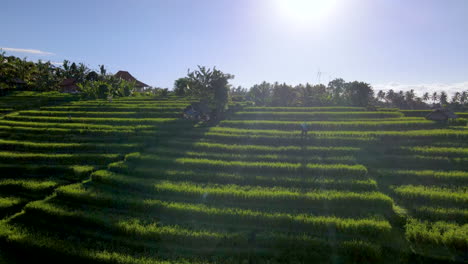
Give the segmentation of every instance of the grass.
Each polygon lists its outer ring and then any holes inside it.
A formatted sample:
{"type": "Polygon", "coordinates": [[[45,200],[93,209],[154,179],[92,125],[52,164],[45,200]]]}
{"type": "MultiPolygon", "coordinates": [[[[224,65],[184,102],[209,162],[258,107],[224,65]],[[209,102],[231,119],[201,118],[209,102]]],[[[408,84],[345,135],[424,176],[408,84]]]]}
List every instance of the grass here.
{"type": "Polygon", "coordinates": [[[246,161],[255,160],[260,162],[265,161],[269,161],[274,162],[278,161],[287,162],[300,162],[334,164],[332,163],[352,164],[356,164],[356,158],[352,156],[333,156],[311,155],[304,151],[303,153],[284,155],[286,154],[251,154],[229,153],[210,152],[192,151],[187,151],[170,148],[159,147],[154,153],[155,154],[166,157],[178,157],[183,156],[189,158],[215,159],[227,161],[246,161]]]}
{"type": "MultiPolygon", "coordinates": [[[[345,179],[334,179],[333,177],[313,176],[311,175],[305,178],[293,174],[273,175],[254,173],[243,172],[239,173],[212,172],[202,171],[174,169],[166,169],[144,168],[138,167],[129,172],[134,177],[142,181],[145,179],[160,180],[169,179],[173,181],[185,181],[189,179],[194,182],[205,183],[232,184],[243,185],[251,185],[271,187],[278,186],[293,188],[317,188],[325,190],[371,191],[376,190],[377,186],[376,181],[369,179],[361,179],[361,177],[354,177],[351,175],[345,179]]],[[[93,180],[97,182],[103,182],[107,184],[120,184],[113,181],[125,176],[116,176],[114,172],[113,177],[105,177],[106,173],[111,173],[108,171],[100,171],[93,174],[93,180]]],[[[110,169],[116,173],[128,171],[129,168],[118,162],[111,165],[110,169]]]]}
{"type": "Polygon", "coordinates": [[[394,118],[403,117],[403,114],[399,112],[363,112],[359,111],[353,112],[280,112],[282,111],[275,112],[271,112],[267,111],[261,112],[260,111],[250,112],[245,111],[243,112],[237,112],[233,117],[233,119],[253,119],[260,120],[264,119],[285,120],[285,119],[292,120],[302,120],[306,121],[311,120],[335,120],[351,118],[394,118]]]}
{"type": "Polygon", "coordinates": [[[59,185],[59,182],[52,180],[39,181],[37,180],[15,179],[2,179],[4,180],[0,180],[0,189],[6,189],[11,192],[13,190],[19,190],[29,192],[40,192],[50,190],[59,185]]]}
{"type": "Polygon", "coordinates": [[[107,164],[111,162],[115,161],[122,156],[119,154],[53,154],[31,153],[10,152],[2,151],[0,154],[0,161],[3,163],[10,163],[14,164],[21,163],[34,163],[39,162],[43,163],[66,164],[78,164],[82,163],[95,164],[107,164]]]}
{"type": "Polygon", "coordinates": [[[41,110],[29,110],[5,115],[0,121],[0,188],[7,214],[16,213],[27,203],[23,211],[0,222],[0,239],[3,244],[16,247],[16,252],[26,252],[49,259],[112,263],[250,263],[311,263],[316,262],[373,263],[419,258],[407,254],[421,255],[433,261],[450,251],[451,256],[459,257],[466,251],[467,183],[467,146],[468,129],[460,126],[447,126],[417,117],[405,117],[396,109],[368,110],[356,107],[246,107],[214,127],[193,128],[191,123],[178,120],[181,110],[191,102],[173,97],[159,98],[136,97],[112,100],[78,101],[60,105],[42,105],[41,110]],[[300,138],[298,125],[306,121],[310,129],[307,140],[300,138]],[[35,193],[42,196],[36,202],[30,202],[35,193]],[[434,248],[434,252],[418,250],[425,246],[434,248]],[[95,171],[107,165],[108,169],[95,171]],[[49,198],[40,200],[53,192],[49,198]]]}
{"type": "Polygon", "coordinates": [[[164,112],[158,111],[145,112],[141,111],[135,112],[136,111],[128,112],[121,112],[123,111],[114,112],[98,111],[94,112],[88,111],[52,111],[36,110],[20,111],[19,114],[20,116],[31,117],[64,117],[81,118],[85,117],[110,118],[167,118],[176,118],[181,116],[182,109],[178,111],[169,112],[165,111],[164,112]]]}
{"type": "Polygon", "coordinates": [[[412,214],[419,219],[423,219],[433,221],[440,221],[455,222],[459,223],[464,224],[466,223],[466,219],[468,219],[468,209],[462,209],[457,207],[453,208],[425,206],[419,206],[421,207],[412,208],[412,214]]]}
{"type": "MultiPolygon", "coordinates": [[[[374,136],[383,137],[411,138],[424,137],[430,137],[434,139],[439,138],[445,138],[445,137],[457,139],[464,139],[468,138],[468,130],[440,129],[433,129],[429,130],[420,130],[398,131],[309,131],[308,133],[310,137],[325,135],[336,136],[347,136],[370,137],[374,136]]],[[[209,133],[218,133],[240,135],[246,135],[244,136],[252,135],[261,136],[274,135],[277,137],[285,136],[300,137],[297,131],[268,130],[250,129],[242,129],[232,128],[216,127],[211,129],[209,133]]]]}
{"type": "Polygon", "coordinates": [[[0,197],[0,210],[3,210],[11,207],[14,206],[18,205],[24,202],[25,200],[21,198],[15,197],[0,197]]]}
{"type": "Polygon", "coordinates": [[[230,171],[234,170],[272,172],[279,173],[303,171],[309,173],[315,173],[320,175],[341,176],[352,174],[364,177],[367,173],[367,169],[361,165],[333,164],[319,164],[309,163],[304,165],[300,163],[276,162],[258,162],[236,161],[231,161],[191,158],[179,158],[172,160],[166,159],[160,156],[152,155],[142,155],[139,153],[133,153],[126,156],[126,161],[132,164],[137,164],[138,166],[151,165],[170,166],[168,165],[185,166],[188,168],[202,168],[215,170],[230,171]]]}
{"type": "Polygon", "coordinates": [[[69,201],[73,200],[82,203],[86,203],[98,205],[111,205],[116,208],[132,208],[132,210],[138,210],[148,213],[155,214],[173,219],[190,219],[190,221],[213,222],[223,223],[225,225],[240,225],[289,230],[302,230],[306,229],[310,232],[320,234],[327,233],[328,228],[333,228],[338,232],[342,232],[346,234],[362,235],[372,237],[380,237],[390,234],[391,226],[387,221],[370,218],[364,218],[360,219],[352,218],[342,218],[330,216],[312,216],[308,214],[271,213],[246,209],[223,207],[213,207],[200,204],[177,202],[169,202],[152,199],[141,200],[129,194],[125,196],[122,192],[119,195],[101,192],[90,192],[77,185],[64,186],[57,189],[57,193],[61,198],[69,201]]]}
{"type": "Polygon", "coordinates": [[[352,147],[339,147],[303,146],[295,146],[291,145],[281,146],[259,145],[226,144],[207,142],[185,143],[175,142],[171,143],[172,146],[200,151],[237,153],[254,153],[271,154],[275,153],[280,154],[299,154],[310,155],[314,154],[327,156],[330,155],[347,155],[354,154],[360,151],[360,148],[352,147]]]}
{"type": "Polygon", "coordinates": [[[445,183],[464,186],[464,185],[468,184],[468,172],[464,171],[451,171],[429,170],[383,170],[379,171],[384,175],[384,177],[392,182],[400,182],[404,181],[409,182],[414,182],[430,184],[436,184],[445,183]]]}
{"type": "Polygon", "coordinates": [[[410,219],[406,226],[406,236],[408,240],[416,244],[427,244],[435,246],[458,250],[466,253],[468,249],[468,224],[461,225],[440,221],[434,222],[420,221],[416,219],[410,219]]]}
{"type": "Polygon", "coordinates": [[[398,197],[405,200],[405,202],[416,202],[428,204],[433,204],[437,203],[447,205],[453,205],[462,207],[466,207],[468,204],[468,193],[465,186],[458,189],[452,189],[440,187],[407,185],[401,185],[403,186],[394,187],[393,190],[398,197]]]}
{"type": "Polygon", "coordinates": [[[102,124],[120,124],[124,125],[133,124],[139,125],[152,124],[156,124],[172,122],[177,121],[177,118],[114,118],[98,117],[94,118],[90,117],[72,117],[71,120],[67,117],[43,116],[23,116],[15,114],[10,114],[3,117],[7,120],[21,121],[36,122],[46,122],[73,123],[71,122],[79,123],[102,124]]]}
{"type": "Polygon", "coordinates": [[[402,150],[406,152],[421,154],[426,155],[441,155],[449,157],[468,157],[468,148],[443,147],[423,146],[417,146],[413,147],[404,147],[402,150]]]}
{"type": "Polygon", "coordinates": [[[58,143],[48,142],[44,143],[40,142],[12,140],[6,140],[0,139],[0,149],[3,150],[17,151],[40,152],[52,152],[56,153],[65,152],[70,152],[72,153],[81,152],[131,152],[141,145],[133,143],[128,143],[118,144],[116,143],[106,144],[78,143],[58,143]]]}
{"type": "MultiPolygon", "coordinates": [[[[413,129],[423,129],[440,127],[441,125],[435,122],[426,120],[404,120],[400,121],[319,121],[305,122],[308,126],[308,129],[312,131],[315,130],[370,130],[383,129],[390,130],[413,129]]],[[[305,121],[280,121],[258,120],[227,120],[220,123],[220,127],[244,128],[261,129],[270,129],[293,130],[301,130],[301,124],[305,121]]]]}
{"type": "Polygon", "coordinates": [[[247,112],[253,111],[258,112],[265,112],[269,111],[276,112],[316,112],[314,111],[323,112],[330,112],[334,111],[339,112],[345,112],[362,111],[366,111],[366,108],[362,107],[245,107],[243,110],[247,112]]]}
{"type": "Polygon", "coordinates": [[[51,122],[53,123],[41,122],[26,122],[6,120],[0,120],[0,125],[5,126],[17,127],[44,128],[61,128],[78,129],[87,130],[85,129],[100,130],[121,130],[126,131],[150,129],[155,129],[156,125],[121,125],[109,124],[105,125],[101,124],[79,123],[72,122],[72,123],[68,122],[64,123],[57,123],[51,122]]]}
{"type": "Polygon", "coordinates": [[[206,202],[211,201],[215,202],[226,201],[230,203],[237,203],[266,204],[264,205],[274,204],[279,207],[286,205],[293,208],[322,207],[324,202],[331,207],[345,207],[354,204],[366,205],[366,209],[372,207],[378,210],[383,211],[387,210],[392,207],[393,202],[389,197],[377,192],[358,192],[316,189],[273,187],[266,187],[229,184],[200,184],[192,182],[182,181],[175,182],[164,180],[151,180],[133,179],[105,171],[100,171],[93,173],[92,179],[98,181],[128,189],[136,190],[137,189],[149,194],[150,193],[165,196],[171,196],[188,200],[203,198],[206,202]]]}

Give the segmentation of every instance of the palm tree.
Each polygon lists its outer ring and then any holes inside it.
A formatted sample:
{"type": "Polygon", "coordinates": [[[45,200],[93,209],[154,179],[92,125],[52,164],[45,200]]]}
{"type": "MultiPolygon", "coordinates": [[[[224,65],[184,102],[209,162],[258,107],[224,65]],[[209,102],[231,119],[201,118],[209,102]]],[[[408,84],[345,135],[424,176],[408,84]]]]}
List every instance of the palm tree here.
{"type": "Polygon", "coordinates": [[[431,97],[431,98],[433,102],[434,105],[435,103],[438,99],[439,97],[437,92],[433,92],[432,96],[431,97]]]}
{"type": "Polygon", "coordinates": [[[425,92],[423,95],[422,99],[425,103],[426,102],[429,100],[430,96],[428,92],[425,92]]]}
{"type": "Polygon", "coordinates": [[[385,97],[387,102],[389,102],[393,103],[394,97],[395,99],[395,94],[393,90],[391,89],[386,93],[386,97],[385,97]]]}
{"type": "Polygon", "coordinates": [[[410,89],[412,90],[406,92],[405,95],[405,99],[408,105],[412,108],[413,108],[413,106],[414,100],[416,96],[413,89],[410,89]]]}
{"type": "Polygon", "coordinates": [[[468,93],[467,91],[463,91],[460,98],[460,103],[463,104],[468,101],[468,93]]]}
{"type": "Polygon", "coordinates": [[[448,97],[446,92],[445,91],[441,91],[443,92],[440,92],[439,101],[441,105],[447,104],[447,99],[448,97]]]}
{"type": "Polygon", "coordinates": [[[451,100],[451,103],[457,103],[459,102],[461,97],[461,93],[460,92],[456,92],[453,96],[451,100]]]}
{"type": "Polygon", "coordinates": [[[386,95],[386,93],[384,91],[380,90],[379,91],[377,94],[377,99],[380,100],[384,100],[386,95]]]}

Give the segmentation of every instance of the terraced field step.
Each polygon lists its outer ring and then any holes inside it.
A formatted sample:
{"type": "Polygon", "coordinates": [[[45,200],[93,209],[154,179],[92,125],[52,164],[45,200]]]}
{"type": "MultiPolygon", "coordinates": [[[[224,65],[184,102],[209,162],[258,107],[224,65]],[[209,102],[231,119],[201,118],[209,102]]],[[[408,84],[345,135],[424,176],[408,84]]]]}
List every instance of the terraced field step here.
{"type": "Polygon", "coordinates": [[[428,156],[444,156],[449,158],[454,157],[464,158],[468,157],[468,148],[460,147],[446,147],[424,146],[413,146],[411,147],[404,147],[396,148],[392,149],[391,153],[396,154],[400,154],[402,155],[411,153],[414,154],[418,154],[428,156]]]}
{"type": "Polygon", "coordinates": [[[420,170],[396,170],[388,169],[386,170],[381,170],[377,171],[382,175],[380,177],[384,180],[392,184],[396,184],[404,182],[410,184],[434,185],[438,186],[445,185],[451,185],[464,186],[468,185],[468,172],[466,171],[446,170],[448,171],[436,170],[430,170],[426,169],[420,170]]]}
{"type": "Polygon", "coordinates": [[[295,120],[300,121],[323,120],[345,120],[351,118],[394,118],[403,117],[403,114],[399,112],[384,112],[380,111],[370,112],[357,111],[353,112],[302,112],[262,111],[251,111],[253,112],[245,111],[239,111],[229,118],[234,120],[239,119],[262,120],[278,120],[293,121],[295,120]]]}
{"type": "Polygon", "coordinates": [[[41,142],[17,140],[8,140],[0,139],[0,150],[14,151],[19,152],[38,152],[43,153],[52,152],[56,154],[59,153],[64,153],[77,154],[81,152],[92,153],[126,153],[134,151],[137,149],[141,148],[142,144],[132,143],[113,143],[109,144],[95,143],[69,143],[47,142],[41,142]]]}
{"type": "Polygon", "coordinates": [[[337,130],[341,131],[346,130],[370,131],[378,129],[393,130],[401,131],[401,130],[437,128],[446,127],[443,124],[427,120],[418,120],[376,121],[306,121],[308,122],[300,121],[280,121],[258,120],[224,120],[218,126],[236,128],[265,129],[296,130],[301,130],[301,124],[306,123],[309,130],[313,131],[316,130],[337,130]]]}
{"type": "Polygon", "coordinates": [[[59,128],[76,129],[85,130],[89,129],[92,130],[110,130],[133,131],[155,129],[158,125],[125,125],[103,124],[92,124],[88,123],[68,122],[64,123],[50,122],[36,122],[4,120],[0,120],[0,126],[4,127],[5,126],[15,127],[46,128],[59,128]]]}
{"type": "Polygon", "coordinates": [[[451,207],[441,206],[433,205],[435,206],[419,205],[415,205],[411,206],[405,203],[405,207],[409,212],[409,214],[414,217],[426,221],[435,222],[442,221],[456,223],[461,226],[466,224],[466,219],[468,219],[468,209],[464,209],[457,207],[451,207]]]}
{"type": "Polygon", "coordinates": [[[322,175],[308,175],[305,177],[289,173],[285,174],[251,173],[247,172],[236,172],[228,173],[224,172],[193,170],[182,170],[178,168],[165,169],[148,167],[138,167],[131,169],[125,164],[120,161],[109,166],[111,171],[118,173],[128,173],[132,177],[142,179],[182,181],[190,180],[194,182],[203,183],[249,185],[271,187],[280,186],[288,188],[293,188],[300,189],[304,188],[328,190],[344,190],[361,192],[370,191],[375,191],[377,188],[377,183],[371,179],[363,179],[360,177],[345,177],[338,179],[322,175]]]}
{"type": "Polygon", "coordinates": [[[2,224],[0,234],[17,248],[29,248],[33,252],[37,251],[38,256],[46,256],[50,259],[64,259],[88,261],[127,263],[188,263],[206,263],[206,259],[211,259],[214,253],[227,256],[235,252],[237,259],[248,259],[250,254],[254,254],[259,258],[267,257],[280,249],[285,250],[293,256],[301,256],[306,259],[315,260],[320,253],[332,250],[342,253],[343,258],[347,258],[351,261],[362,256],[375,256],[372,260],[380,260],[381,246],[360,240],[329,241],[313,237],[284,235],[274,233],[258,232],[255,236],[255,247],[252,247],[252,241],[247,238],[248,249],[242,246],[245,242],[244,234],[233,234],[220,237],[223,233],[211,231],[198,230],[184,233],[183,229],[171,226],[159,228],[156,232],[153,227],[136,222],[128,222],[127,233],[136,233],[141,236],[139,230],[142,225],[150,233],[162,234],[152,236],[162,239],[155,241],[142,239],[138,240],[129,240],[128,235],[122,236],[104,234],[88,228],[81,227],[79,233],[72,231],[77,229],[68,230],[69,236],[65,238],[57,233],[43,233],[18,224],[2,224]],[[89,244],[83,241],[78,246],[75,240],[84,235],[94,241],[89,244]],[[236,240],[237,247],[228,246],[236,240]],[[205,258],[204,262],[197,262],[200,257],[205,258]],[[179,234],[184,235],[183,239],[179,239],[179,234]],[[101,244],[100,248],[96,248],[95,244],[101,244]],[[174,260],[174,251],[178,257],[174,260]]]}
{"type": "Polygon", "coordinates": [[[182,111],[159,111],[157,112],[153,111],[149,112],[137,111],[139,112],[133,111],[125,112],[119,111],[115,112],[105,111],[98,111],[94,112],[88,111],[56,111],[34,110],[30,110],[28,111],[21,111],[17,113],[21,116],[34,117],[65,117],[75,119],[78,117],[84,117],[115,118],[177,118],[182,117],[182,111]]]}
{"type": "MultiPolygon", "coordinates": [[[[362,148],[354,147],[321,146],[301,145],[290,145],[276,146],[264,145],[234,144],[228,144],[200,141],[195,142],[187,140],[183,140],[179,139],[162,143],[161,146],[169,147],[173,147],[176,149],[183,149],[189,151],[203,151],[215,153],[226,153],[226,152],[239,154],[248,153],[268,154],[301,155],[318,155],[325,156],[348,155],[353,155],[360,152],[362,148]]],[[[149,149],[147,152],[153,152],[158,150],[159,148],[149,149]]]]}
{"type": "Polygon", "coordinates": [[[445,187],[441,187],[418,185],[401,185],[392,187],[392,189],[399,201],[404,203],[433,205],[438,205],[455,207],[462,209],[468,209],[468,190],[466,186],[460,187],[449,188],[445,187]]]}
{"type": "Polygon", "coordinates": [[[107,112],[177,112],[182,113],[182,110],[186,107],[185,105],[177,106],[152,105],[144,106],[140,106],[136,105],[128,106],[117,105],[113,106],[108,106],[104,105],[100,106],[74,106],[66,105],[64,106],[42,107],[39,109],[46,111],[72,111],[107,112]]]}
{"type": "Polygon", "coordinates": [[[66,122],[70,123],[74,122],[79,123],[104,124],[127,125],[139,125],[156,124],[174,122],[179,120],[176,118],[117,118],[95,117],[72,117],[71,120],[67,117],[41,116],[23,116],[16,114],[11,114],[3,117],[5,120],[9,120],[26,122],[39,122],[54,123],[52,122],[66,123],[66,122]]]}
{"type": "Polygon", "coordinates": [[[245,107],[244,106],[243,111],[248,112],[270,112],[268,111],[275,112],[352,112],[356,111],[363,112],[367,111],[365,107],[245,107]]]}
{"type": "Polygon", "coordinates": [[[95,168],[94,166],[72,165],[62,165],[52,164],[48,165],[40,164],[18,164],[14,163],[12,164],[0,164],[0,179],[7,179],[13,177],[17,179],[37,179],[47,177],[62,177],[66,179],[70,179],[81,180],[89,175],[95,168]]]}
{"type": "MultiPolygon", "coordinates": [[[[434,139],[445,138],[464,139],[468,139],[468,130],[450,129],[433,129],[429,130],[420,130],[398,131],[321,131],[308,131],[308,137],[325,136],[338,136],[373,137],[388,137],[403,138],[431,137],[434,139]]],[[[214,127],[206,134],[209,135],[212,133],[218,133],[227,135],[238,135],[247,136],[251,135],[260,136],[271,136],[275,135],[277,137],[301,137],[296,131],[271,130],[249,129],[228,128],[222,127],[214,127]]]]}
{"type": "Polygon", "coordinates": [[[343,218],[331,216],[313,216],[309,214],[300,214],[274,213],[237,208],[208,206],[201,203],[193,203],[169,201],[148,198],[144,199],[135,196],[136,193],[126,194],[124,192],[116,193],[110,189],[106,191],[100,187],[97,189],[86,189],[79,185],[71,185],[57,189],[57,195],[60,200],[83,204],[88,204],[98,206],[110,207],[118,209],[132,208],[132,211],[145,212],[154,216],[189,221],[214,222],[222,223],[228,225],[234,225],[251,226],[257,229],[261,227],[267,229],[284,230],[288,232],[295,230],[307,230],[311,234],[326,234],[331,227],[337,232],[350,235],[363,236],[371,238],[376,238],[388,235],[391,231],[391,227],[389,223],[380,216],[380,219],[374,218],[343,218]]]}
{"type": "Polygon", "coordinates": [[[53,179],[19,179],[15,178],[5,179],[0,179],[0,192],[2,195],[9,194],[19,194],[24,193],[28,195],[35,195],[39,194],[41,195],[49,193],[57,187],[66,183],[70,183],[68,181],[53,179]]]}
{"type": "Polygon", "coordinates": [[[184,181],[175,181],[133,178],[127,175],[113,173],[108,171],[99,171],[92,174],[93,181],[125,189],[138,190],[154,197],[173,197],[175,200],[180,199],[188,201],[200,200],[206,203],[213,203],[248,204],[249,207],[253,206],[260,207],[262,206],[271,207],[271,203],[275,205],[271,210],[275,210],[281,208],[298,209],[302,209],[314,211],[320,210],[326,207],[332,211],[338,207],[347,208],[351,204],[361,204],[363,210],[352,209],[356,211],[365,211],[369,212],[369,208],[375,208],[371,211],[374,213],[378,212],[383,213],[390,212],[393,204],[389,197],[374,191],[328,190],[313,188],[289,188],[276,186],[272,187],[266,187],[243,185],[228,184],[202,183],[193,182],[188,179],[184,181]]]}
{"type": "Polygon", "coordinates": [[[206,170],[233,171],[258,171],[274,173],[296,172],[301,171],[305,173],[309,173],[322,174],[330,176],[339,176],[356,175],[356,177],[366,177],[367,171],[366,167],[359,165],[335,164],[330,164],[310,163],[304,164],[298,163],[276,162],[258,162],[236,161],[227,161],[207,159],[187,158],[168,159],[164,157],[155,155],[143,155],[139,153],[134,153],[126,155],[125,160],[133,166],[157,166],[155,165],[170,167],[184,166],[187,168],[202,168],[206,170]]]}
{"type": "Polygon", "coordinates": [[[367,166],[373,167],[376,169],[387,169],[391,168],[396,169],[418,169],[425,170],[423,169],[436,170],[463,170],[468,167],[468,158],[462,158],[442,156],[435,156],[413,155],[395,155],[391,154],[389,155],[381,155],[379,159],[376,159],[370,156],[363,156],[358,159],[359,163],[364,164],[367,166]]]}
{"type": "Polygon", "coordinates": [[[179,158],[183,157],[188,158],[213,159],[224,161],[250,161],[255,160],[259,162],[277,162],[308,163],[336,164],[337,163],[350,165],[357,164],[356,158],[353,156],[329,156],[297,154],[296,155],[266,154],[247,154],[225,153],[220,153],[193,151],[176,150],[172,148],[166,148],[160,147],[156,150],[150,152],[156,155],[163,156],[167,158],[179,158]]]}
{"type": "Polygon", "coordinates": [[[105,165],[123,158],[123,154],[54,154],[32,153],[12,152],[0,151],[0,162],[4,164],[13,164],[30,163],[34,164],[38,163],[43,164],[59,164],[63,165],[67,164],[71,165],[85,163],[83,164],[105,165]]]}

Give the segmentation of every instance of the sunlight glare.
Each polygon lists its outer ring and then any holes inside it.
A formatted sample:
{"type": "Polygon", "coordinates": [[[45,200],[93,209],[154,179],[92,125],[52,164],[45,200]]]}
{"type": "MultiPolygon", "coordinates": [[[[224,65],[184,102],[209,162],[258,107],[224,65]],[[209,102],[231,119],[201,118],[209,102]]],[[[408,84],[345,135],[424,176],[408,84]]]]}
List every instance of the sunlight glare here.
{"type": "Polygon", "coordinates": [[[336,0],[276,0],[279,12],[289,19],[294,21],[298,23],[305,23],[318,22],[328,17],[333,10],[336,4],[336,0]]]}

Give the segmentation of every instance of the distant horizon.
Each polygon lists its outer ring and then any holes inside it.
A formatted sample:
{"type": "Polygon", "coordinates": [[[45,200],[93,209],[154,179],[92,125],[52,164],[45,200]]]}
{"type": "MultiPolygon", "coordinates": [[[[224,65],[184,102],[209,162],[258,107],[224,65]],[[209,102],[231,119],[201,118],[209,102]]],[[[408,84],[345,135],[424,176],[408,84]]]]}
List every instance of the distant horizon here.
{"type": "Polygon", "coordinates": [[[286,83],[293,85],[301,83],[319,83],[317,73],[321,72],[320,83],[327,84],[330,79],[341,78],[347,81],[359,80],[371,84],[375,91],[392,89],[405,91],[414,89],[417,94],[444,90],[450,94],[468,89],[468,17],[465,13],[468,8],[468,1],[458,0],[449,1],[425,0],[408,1],[366,0],[331,1],[319,0],[268,0],[250,1],[204,0],[193,2],[188,0],[172,1],[153,1],[145,0],[134,2],[123,0],[84,1],[76,2],[48,0],[39,2],[35,1],[18,0],[5,2],[0,22],[6,25],[4,35],[9,37],[0,41],[0,46],[7,54],[35,61],[41,59],[59,65],[65,59],[73,62],[82,63],[95,70],[101,63],[114,73],[120,70],[128,71],[138,79],[152,86],[172,89],[175,80],[186,75],[187,69],[194,69],[199,65],[210,67],[215,66],[224,72],[235,75],[231,85],[248,88],[263,81],[286,83]]]}

